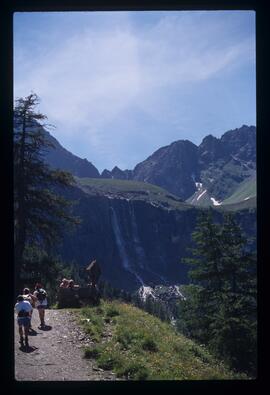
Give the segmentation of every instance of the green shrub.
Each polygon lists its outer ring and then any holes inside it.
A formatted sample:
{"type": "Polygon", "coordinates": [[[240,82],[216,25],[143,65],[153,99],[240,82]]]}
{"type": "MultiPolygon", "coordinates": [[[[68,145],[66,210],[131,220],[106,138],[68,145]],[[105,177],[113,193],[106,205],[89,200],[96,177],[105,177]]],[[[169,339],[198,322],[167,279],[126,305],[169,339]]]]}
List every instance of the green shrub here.
{"type": "Polygon", "coordinates": [[[125,367],[117,370],[117,377],[125,377],[126,379],[137,380],[146,380],[149,376],[149,372],[147,368],[145,366],[135,362],[129,364],[125,367]]]}
{"type": "Polygon", "coordinates": [[[123,365],[123,361],[121,356],[120,353],[116,352],[114,352],[104,351],[98,358],[97,363],[98,361],[98,367],[99,367],[105,370],[109,370],[118,369],[122,367],[123,365]]]}
{"type": "Polygon", "coordinates": [[[119,315],[119,313],[118,308],[117,310],[114,306],[110,306],[107,311],[106,316],[107,318],[111,318],[119,315]]]}
{"type": "Polygon", "coordinates": [[[134,339],[134,335],[130,332],[125,330],[120,330],[118,334],[116,340],[121,344],[122,348],[127,349],[128,349],[134,339]]]}
{"type": "Polygon", "coordinates": [[[145,351],[156,352],[158,351],[158,347],[156,343],[153,339],[149,338],[145,338],[147,339],[144,339],[142,343],[142,347],[145,351]]]}
{"type": "Polygon", "coordinates": [[[204,363],[208,363],[214,360],[211,358],[209,354],[208,354],[206,350],[203,350],[203,348],[198,346],[194,344],[193,344],[190,349],[194,356],[200,358],[204,363]]]}
{"type": "Polygon", "coordinates": [[[100,306],[95,309],[95,310],[98,315],[100,315],[104,314],[104,309],[103,311],[102,306],[101,308],[100,306]]]}

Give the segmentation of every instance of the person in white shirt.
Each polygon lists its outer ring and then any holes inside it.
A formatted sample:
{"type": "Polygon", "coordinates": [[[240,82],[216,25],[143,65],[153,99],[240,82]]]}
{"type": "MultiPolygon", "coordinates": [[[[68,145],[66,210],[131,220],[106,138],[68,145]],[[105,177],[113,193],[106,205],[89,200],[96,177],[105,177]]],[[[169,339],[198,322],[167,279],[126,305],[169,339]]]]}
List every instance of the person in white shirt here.
{"type": "Polygon", "coordinates": [[[23,291],[23,296],[24,300],[28,300],[32,307],[32,309],[30,313],[30,325],[29,329],[33,329],[31,327],[31,322],[33,310],[34,306],[35,308],[35,304],[37,300],[37,298],[33,295],[31,294],[29,288],[24,288],[23,291]]]}
{"type": "Polygon", "coordinates": [[[30,315],[32,308],[32,307],[29,301],[24,300],[23,296],[19,295],[17,298],[17,302],[15,305],[15,309],[17,313],[17,320],[20,338],[20,343],[23,347],[24,343],[24,339],[25,341],[25,346],[28,347],[29,346],[28,341],[28,335],[30,324],[30,315]],[[25,340],[23,337],[23,329],[24,331],[25,340]]]}

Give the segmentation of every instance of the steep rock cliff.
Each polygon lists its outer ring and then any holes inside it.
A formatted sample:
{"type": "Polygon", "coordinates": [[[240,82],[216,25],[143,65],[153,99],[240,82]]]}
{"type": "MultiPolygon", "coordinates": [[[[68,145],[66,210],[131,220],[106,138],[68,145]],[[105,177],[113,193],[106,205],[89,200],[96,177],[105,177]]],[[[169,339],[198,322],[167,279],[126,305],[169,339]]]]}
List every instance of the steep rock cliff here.
{"type": "MultiPolygon", "coordinates": [[[[116,287],[132,291],[143,285],[154,284],[182,284],[187,282],[187,275],[188,267],[181,262],[181,258],[188,256],[188,249],[191,245],[191,235],[196,223],[196,219],[200,209],[184,206],[180,209],[174,209],[142,200],[115,196],[107,196],[94,193],[87,193],[78,188],[71,188],[66,197],[77,201],[74,213],[82,218],[82,222],[75,233],[66,233],[63,244],[57,249],[63,258],[69,261],[73,259],[83,266],[88,264],[91,259],[98,258],[101,262],[103,278],[109,281],[116,287]]],[[[245,227],[254,235],[255,214],[248,211],[239,217],[239,222],[245,222],[245,227]]],[[[222,214],[217,212],[217,219],[222,214]]]]}

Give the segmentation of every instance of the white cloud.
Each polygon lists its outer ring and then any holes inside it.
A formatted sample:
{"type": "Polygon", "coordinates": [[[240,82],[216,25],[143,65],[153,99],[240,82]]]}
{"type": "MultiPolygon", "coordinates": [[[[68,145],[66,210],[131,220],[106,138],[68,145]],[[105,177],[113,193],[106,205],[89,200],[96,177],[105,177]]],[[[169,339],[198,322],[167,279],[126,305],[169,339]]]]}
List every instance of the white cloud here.
{"type": "Polygon", "coordinates": [[[142,109],[158,119],[161,115],[161,110],[164,104],[164,93],[168,87],[173,87],[188,83],[193,84],[210,79],[220,73],[235,67],[255,55],[253,39],[245,38],[238,41],[226,31],[226,26],[214,21],[211,25],[204,18],[204,12],[194,14],[190,13],[164,17],[154,26],[135,31],[133,26],[128,24],[128,18],[124,18],[124,27],[113,24],[111,30],[107,24],[103,31],[100,27],[98,31],[90,28],[78,29],[77,34],[67,38],[64,42],[56,42],[43,50],[38,58],[24,58],[22,49],[15,49],[15,86],[16,96],[27,95],[31,89],[43,99],[40,108],[57,127],[59,136],[69,136],[70,141],[81,130],[85,135],[84,140],[97,149],[103,147],[105,153],[109,151],[104,147],[110,143],[110,123],[119,116],[125,116],[126,111],[132,107],[142,109]],[[20,76],[18,60],[24,67],[24,76],[20,76]]]}

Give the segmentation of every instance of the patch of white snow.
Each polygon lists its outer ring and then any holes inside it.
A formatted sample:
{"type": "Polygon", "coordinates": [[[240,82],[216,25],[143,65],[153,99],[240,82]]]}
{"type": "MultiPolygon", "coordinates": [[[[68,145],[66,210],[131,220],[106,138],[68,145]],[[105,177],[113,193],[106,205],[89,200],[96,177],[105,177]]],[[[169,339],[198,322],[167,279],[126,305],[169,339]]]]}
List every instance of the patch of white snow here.
{"type": "Polygon", "coordinates": [[[210,198],[212,201],[214,206],[217,206],[222,204],[223,203],[216,200],[214,200],[216,199],[212,197],[210,198]]]}
{"type": "Polygon", "coordinates": [[[207,191],[206,188],[197,198],[196,200],[198,201],[207,191]]]}

